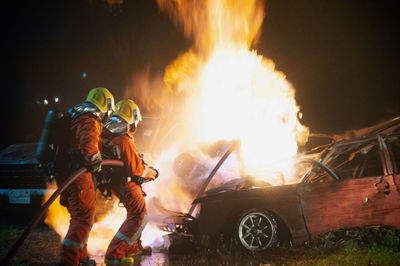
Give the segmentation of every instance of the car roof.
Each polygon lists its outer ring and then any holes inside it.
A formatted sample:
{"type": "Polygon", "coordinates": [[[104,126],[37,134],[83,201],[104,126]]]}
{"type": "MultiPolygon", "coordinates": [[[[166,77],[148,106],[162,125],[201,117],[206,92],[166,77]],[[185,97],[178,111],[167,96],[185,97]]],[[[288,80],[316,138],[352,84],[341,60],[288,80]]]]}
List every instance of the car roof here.
{"type": "Polygon", "coordinates": [[[312,148],[305,153],[307,154],[320,153],[325,150],[338,145],[347,145],[356,144],[360,142],[364,142],[374,138],[378,135],[392,134],[400,131],[400,116],[397,116],[391,119],[377,124],[373,126],[355,130],[350,130],[345,132],[341,134],[316,134],[314,133],[310,134],[310,137],[325,138],[330,139],[330,142],[323,145],[317,146],[312,148]]]}

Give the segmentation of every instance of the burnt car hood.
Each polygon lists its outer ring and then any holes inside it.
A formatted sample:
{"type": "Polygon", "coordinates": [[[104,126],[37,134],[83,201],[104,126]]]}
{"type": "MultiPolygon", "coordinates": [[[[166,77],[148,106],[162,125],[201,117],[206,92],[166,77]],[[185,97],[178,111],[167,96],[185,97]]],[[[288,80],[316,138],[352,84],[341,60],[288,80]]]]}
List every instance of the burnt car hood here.
{"type": "Polygon", "coordinates": [[[225,200],[229,198],[244,199],[248,200],[262,197],[266,200],[270,199],[275,201],[275,199],[283,200],[288,193],[292,193],[296,191],[299,184],[297,183],[295,184],[281,185],[273,186],[269,185],[260,187],[252,186],[254,187],[248,187],[227,189],[224,185],[220,187],[222,190],[214,189],[216,190],[207,191],[206,195],[195,199],[192,204],[196,204],[204,202],[225,200]]]}

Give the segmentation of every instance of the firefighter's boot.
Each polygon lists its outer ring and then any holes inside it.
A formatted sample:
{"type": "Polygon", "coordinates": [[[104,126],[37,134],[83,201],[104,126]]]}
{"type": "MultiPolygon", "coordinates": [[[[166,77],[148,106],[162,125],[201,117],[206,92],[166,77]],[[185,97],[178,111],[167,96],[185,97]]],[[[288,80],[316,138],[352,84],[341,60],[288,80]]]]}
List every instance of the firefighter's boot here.
{"type": "Polygon", "coordinates": [[[152,248],[150,246],[146,246],[144,247],[140,247],[139,251],[138,251],[134,253],[127,254],[128,257],[134,257],[134,258],[138,256],[145,255],[151,255],[152,253],[152,248]]]}

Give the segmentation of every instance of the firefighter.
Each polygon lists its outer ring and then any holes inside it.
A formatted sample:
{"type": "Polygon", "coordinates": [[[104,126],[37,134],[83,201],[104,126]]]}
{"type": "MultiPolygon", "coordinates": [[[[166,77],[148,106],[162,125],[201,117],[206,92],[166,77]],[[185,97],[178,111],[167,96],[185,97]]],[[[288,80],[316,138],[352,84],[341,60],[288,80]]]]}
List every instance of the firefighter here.
{"type": "Polygon", "coordinates": [[[127,214],[126,219],[121,226],[116,234],[111,241],[107,249],[104,262],[108,265],[133,265],[134,259],[133,257],[142,253],[143,249],[140,238],[142,232],[147,222],[147,213],[144,193],[141,186],[142,182],[153,181],[158,177],[158,171],[153,168],[148,166],[137,152],[132,134],[136,129],[140,120],[142,120],[139,108],[132,100],[126,99],[119,101],[116,105],[116,109],[109,121],[105,124],[105,128],[102,135],[103,139],[103,152],[107,157],[107,153],[114,159],[121,159],[124,163],[124,167],[119,173],[113,175],[113,192],[119,196],[120,200],[126,208],[127,214]]]}
{"type": "Polygon", "coordinates": [[[68,231],[61,245],[61,251],[58,258],[59,265],[95,265],[95,261],[88,258],[86,241],[94,221],[95,201],[95,185],[92,176],[101,169],[101,136],[103,122],[107,121],[114,109],[114,99],[112,95],[106,88],[98,87],[90,91],[85,102],[74,106],[68,111],[68,115],[71,119],[69,124],[71,141],[67,147],[60,147],[59,155],[56,161],[56,168],[61,173],[57,176],[56,170],[56,179],[58,183],[72,172],[83,166],[85,166],[89,171],[81,175],[61,194],[61,204],[67,207],[71,217],[68,231]]]}

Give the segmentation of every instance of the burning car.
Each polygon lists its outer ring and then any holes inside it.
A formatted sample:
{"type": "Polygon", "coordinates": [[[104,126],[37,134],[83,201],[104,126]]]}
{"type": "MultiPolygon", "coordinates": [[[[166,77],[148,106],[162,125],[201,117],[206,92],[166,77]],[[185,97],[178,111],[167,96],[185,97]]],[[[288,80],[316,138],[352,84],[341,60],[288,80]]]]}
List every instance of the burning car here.
{"type": "Polygon", "coordinates": [[[373,127],[333,136],[336,141],[309,151],[299,163],[297,167],[306,166],[306,171],[298,183],[274,186],[254,182],[244,179],[232,180],[221,187],[209,190],[193,201],[193,205],[188,214],[176,213],[166,218],[158,225],[162,230],[173,233],[174,237],[189,236],[198,241],[208,239],[208,243],[216,243],[220,236],[231,241],[239,248],[245,251],[261,251],[285,242],[296,244],[307,242],[322,234],[341,228],[376,225],[385,225],[400,229],[400,116],[391,120],[373,127]],[[198,208],[197,215],[191,216],[194,207],[198,208]]]}

